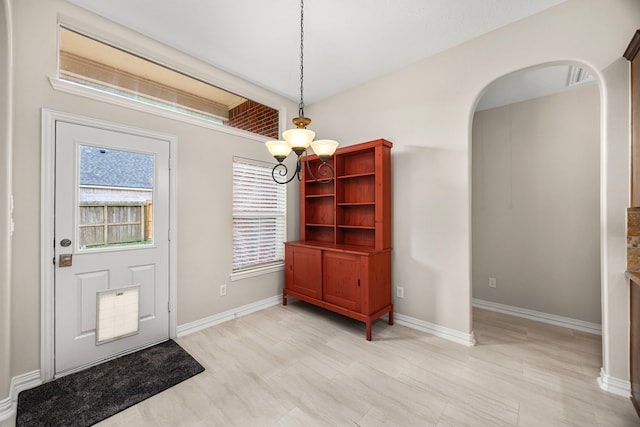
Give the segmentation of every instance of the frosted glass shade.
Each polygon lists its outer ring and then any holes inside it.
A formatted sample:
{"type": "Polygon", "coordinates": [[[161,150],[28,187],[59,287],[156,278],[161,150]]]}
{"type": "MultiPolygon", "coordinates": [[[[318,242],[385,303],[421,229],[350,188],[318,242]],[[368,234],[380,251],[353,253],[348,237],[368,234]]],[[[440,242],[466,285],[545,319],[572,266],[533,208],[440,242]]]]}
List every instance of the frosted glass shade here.
{"type": "Polygon", "coordinates": [[[279,157],[286,158],[291,151],[291,146],[287,142],[278,140],[273,140],[271,141],[267,141],[265,144],[271,155],[277,158],[279,157]]]}
{"type": "Polygon", "coordinates": [[[338,142],[333,140],[317,140],[311,143],[311,147],[314,153],[319,157],[328,157],[332,156],[335,152],[338,146],[338,142]]]}
{"type": "Polygon", "coordinates": [[[301,148],[306,149],[310,145],[313,140],[315,136],[315,132],[311,130],[305,129],[295,128],[297,129],[291,129],[283,132],[282,135],[291,148],[301,148]]]}

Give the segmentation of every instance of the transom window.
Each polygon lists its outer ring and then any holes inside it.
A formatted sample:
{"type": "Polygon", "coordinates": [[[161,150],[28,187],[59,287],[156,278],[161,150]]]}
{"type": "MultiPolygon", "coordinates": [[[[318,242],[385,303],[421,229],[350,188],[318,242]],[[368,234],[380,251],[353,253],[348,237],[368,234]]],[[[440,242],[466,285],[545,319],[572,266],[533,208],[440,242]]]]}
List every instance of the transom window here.
{"type": "Polygon", "coordinates": [[[59,40],[59,79],[140,102],[192,116],[220,124],[240,129],[270,138],[278,139],[279,111],[265,105],[219,88],[197,79],[61,26],[59,40]]]}

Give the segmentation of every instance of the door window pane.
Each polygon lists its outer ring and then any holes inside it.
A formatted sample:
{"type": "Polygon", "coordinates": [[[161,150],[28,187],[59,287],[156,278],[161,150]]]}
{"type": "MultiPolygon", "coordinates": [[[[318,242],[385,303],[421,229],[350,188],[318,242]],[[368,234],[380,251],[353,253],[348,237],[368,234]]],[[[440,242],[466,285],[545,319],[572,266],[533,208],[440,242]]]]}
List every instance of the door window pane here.
{"type": "Polygon", "coordinates": [[[80,250],[114,247],[126,247],[153,244],[153,191],[154,157],[151,155],[84,145],[79,147],[79,188],[78,241],[80,250]]]}

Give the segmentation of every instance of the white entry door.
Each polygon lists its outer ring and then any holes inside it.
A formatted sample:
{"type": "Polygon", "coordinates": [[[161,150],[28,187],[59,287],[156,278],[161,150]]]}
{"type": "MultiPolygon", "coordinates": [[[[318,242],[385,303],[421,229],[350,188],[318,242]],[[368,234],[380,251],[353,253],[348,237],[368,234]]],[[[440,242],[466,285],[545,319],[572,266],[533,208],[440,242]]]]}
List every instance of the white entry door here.
{"type": "Polygon", "coordinates": [[[56,125],[55,198],[55,375],[61,375],[166,339],[169,335],[169,159],[170,151],[169,142],[148,137],[57,121],[56,125]]]}

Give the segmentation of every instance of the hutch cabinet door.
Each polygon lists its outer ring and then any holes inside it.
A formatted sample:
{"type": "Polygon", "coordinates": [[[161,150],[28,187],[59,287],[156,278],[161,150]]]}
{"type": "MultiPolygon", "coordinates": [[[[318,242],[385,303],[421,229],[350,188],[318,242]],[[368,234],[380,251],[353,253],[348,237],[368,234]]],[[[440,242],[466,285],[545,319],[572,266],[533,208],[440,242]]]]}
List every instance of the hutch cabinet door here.
{"type": "Polygon", "coordinates": [[[305,248],[286,245],[285,253],[286,261],[286,289],[297,292],[311,297],[320,299],[322,296],[322,251],[318,249],[305,248]]]}
{"type": "Polygon", "coordinates": [[[360,266],[360,256],[335,252],[326,251],[324,254],[324,268],[323,299],[327,302],[338,305],[347,309],[355,311],[360,311],[361,299],[360,266]]]}

